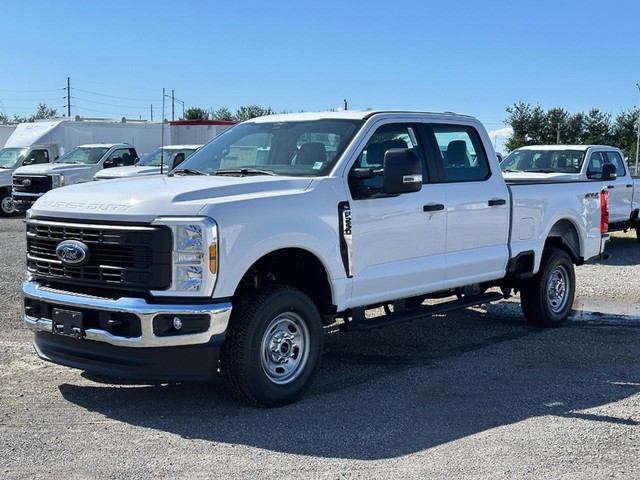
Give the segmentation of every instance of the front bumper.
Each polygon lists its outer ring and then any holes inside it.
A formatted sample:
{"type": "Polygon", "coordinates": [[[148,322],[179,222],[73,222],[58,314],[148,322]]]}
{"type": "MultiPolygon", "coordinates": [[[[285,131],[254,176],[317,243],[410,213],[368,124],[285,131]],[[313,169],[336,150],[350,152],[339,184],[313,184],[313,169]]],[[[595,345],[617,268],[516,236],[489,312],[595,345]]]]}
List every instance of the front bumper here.
{"type": "Polygon", "coordinates": [[[232,307],[230,303],[224,302],[201,305],[177,304],[151,304],[140,298],[127,298],[111,299],[80,295],[53,289],[26,281],[23,285],[23,319],[26,326],[35,332],[35,347],[40,357],[64,365],[121,377],[144,379],[178,380],[211,378],[217,367],[217,355],[224,338],[232,307]],[[109,320],[114,319],[115,324],[121,323],[118,319],[124,315],[139,320],[139,328],[133,329],[137,334],[118,335],[118,329],[97,328],[95,324],[69,331],[61,329],[51,313],[58,309],[81,312],[83,316],[100,315],[100,325],[110,325],[109,320]],[[158,331],[159,319],[174,316],[184,318],[185,329],[191,315],[198,318],[198,325],[203,325],[202,319],[208,319],[208,323],[196,333],[181,333],[177,331],[158,331]]]}
{"type": "Polygon", "coordinates": [[[21,213],[25,213],[29,209],[30,209],[37,200],[45,194],[43,193],[16,193],[12,193],[12,198],[14,205],[15,210],[21,213]]]}

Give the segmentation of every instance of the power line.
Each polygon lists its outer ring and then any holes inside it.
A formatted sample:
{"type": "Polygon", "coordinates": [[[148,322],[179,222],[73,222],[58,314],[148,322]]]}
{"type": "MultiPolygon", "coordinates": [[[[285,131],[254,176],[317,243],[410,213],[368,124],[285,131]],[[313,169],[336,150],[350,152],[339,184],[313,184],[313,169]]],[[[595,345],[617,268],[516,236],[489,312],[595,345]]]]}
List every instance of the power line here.
{"type": "Polygon", "coordinates": [[[75,87],[71,89],[73,90],[98,96],[119,99],[123,100],[136,101],[141,101],[148,102],[158,100],[156,99],[141,99],[122,97],[104,94],[102,94],[81,89],[75,88],[75,87]]]}
{"type": "Polygon", "coordinates": [[[10,90],[0,89],[0,92],[17,93],[35,93],[52,92],[56,92],[61,90],[65,90],[64,87],[63,89],[47,90],[10,90]]]}
{"type": "Polygon", "coordinates": [[[94,104],[116,107],[128,109],[134,109],[139,110],[148,108],[146,106],[142,107],[133,107],[129,105],[123,105],[113,104],[101,102],[90,100],[84,98],[73,96],[72,95],[71,99],[85,101],[83,102],[88,102],[94,104]]]}

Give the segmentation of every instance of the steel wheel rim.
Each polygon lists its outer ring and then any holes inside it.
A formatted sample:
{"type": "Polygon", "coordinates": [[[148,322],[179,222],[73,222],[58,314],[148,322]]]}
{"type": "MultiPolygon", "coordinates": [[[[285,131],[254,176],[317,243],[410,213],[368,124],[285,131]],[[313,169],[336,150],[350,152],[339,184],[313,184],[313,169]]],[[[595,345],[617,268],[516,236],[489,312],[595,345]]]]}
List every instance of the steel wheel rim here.
{"type": "Polygon", "coordinates": [[[1,207],[2,211],[8,214],[13,213],[14,209],[14,206],[13,201],[11,196],[7,196],[2,199],[0,209],[1,207]]]}
{"type": "Polygon", "coordinates": [[[570,283],[567,269],[563,266],[556,266],[551,273],[547,286],[547,298],[549,306],[553,313],[558,314],[562,312],[566,307],[569,300],[569,293],[570,283]]]}
{"type": "Polygon", "coordinates": [[[264,333],[261,344],[261,365],[264,372],[271,382],[280,385],[291,383],[301,375],[307,363],[309,355],[310,335],[306,324],[300,316],[292,312],[287,312],[279,315],[270,322],[264,333]]]}

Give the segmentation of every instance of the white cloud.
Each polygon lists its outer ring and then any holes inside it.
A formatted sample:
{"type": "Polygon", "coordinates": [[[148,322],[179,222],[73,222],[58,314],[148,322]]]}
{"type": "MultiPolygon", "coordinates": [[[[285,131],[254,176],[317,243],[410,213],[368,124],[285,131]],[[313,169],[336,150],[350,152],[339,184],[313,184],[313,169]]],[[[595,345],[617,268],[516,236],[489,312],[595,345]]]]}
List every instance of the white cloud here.
{"type": "Polygon", "coordinates": [[[500,129],[489,131],[488,134],[494,146],[495,152],[505,153],[505,145],[506,141],[513,133],[513,129],[510,127],[505,127],[500,129]]]}

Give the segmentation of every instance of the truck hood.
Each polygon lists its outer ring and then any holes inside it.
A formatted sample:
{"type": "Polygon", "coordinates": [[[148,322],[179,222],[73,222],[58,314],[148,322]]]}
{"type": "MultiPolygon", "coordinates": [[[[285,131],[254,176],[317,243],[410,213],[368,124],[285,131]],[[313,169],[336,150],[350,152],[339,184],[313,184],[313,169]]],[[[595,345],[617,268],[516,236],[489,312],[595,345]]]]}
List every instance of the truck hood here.
{"type": "Polygon", "coordinates": [[[29,175],[63,174],[72,172],[77,173],[84,171],[95,171],[96,165],[73,164],[57,163],[44,163],[46,164],[29,165],[18,168],[14,173],[16,174],[29,175]]]}
{"type": "Polygon", "coordinates": [[[308,178],[261,176],[236,177],[232,176],[177,176],[173,177],[154,175],[154,176],[119,179],[102,182],[90,182],[54,189],[45,194],[31,207],[31,214],[48,217],[116,221],[149,222],[159,216],[179,216],[198,215],[203,207],[258,198],[268,198],[280,195],[290,195],[302,192],[308,188],[313,179],[308,178]]]}
{"type": "Polygon", "coordinates": [[[539,172],[503,172],[503,176],[506,181],[521,182],[525,182],[548,181],[546,182],[556,181],[560,182],[567,181],[575,181],[584,179],[580,174],[553,172],[549,173],[539,172]]]}
{"type": "MultiPolygon", "coordinates": [[[[94,179],[99,179],[101,180],[106,179],[125,178],[143,175],[149,175],[160,174],[160,166],[124,166],[122,167],[115,167],[101,170],[94,175],[94,179]]],[[[169,173],[170,169],[171,168],[165,167],[163,173],[169,173]]]]}

